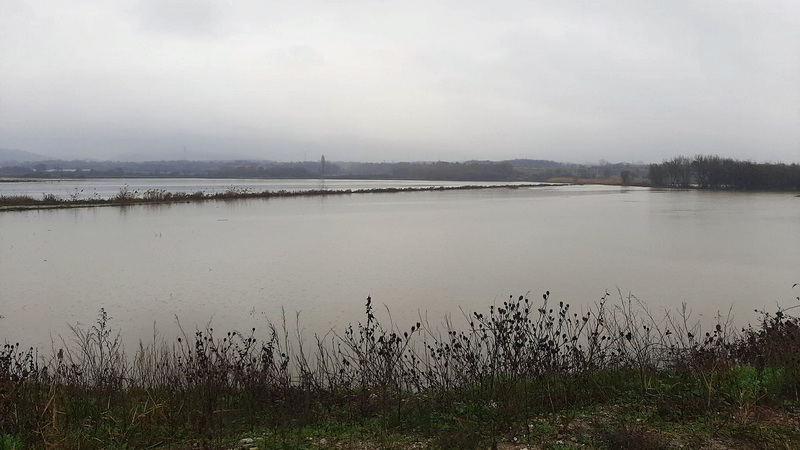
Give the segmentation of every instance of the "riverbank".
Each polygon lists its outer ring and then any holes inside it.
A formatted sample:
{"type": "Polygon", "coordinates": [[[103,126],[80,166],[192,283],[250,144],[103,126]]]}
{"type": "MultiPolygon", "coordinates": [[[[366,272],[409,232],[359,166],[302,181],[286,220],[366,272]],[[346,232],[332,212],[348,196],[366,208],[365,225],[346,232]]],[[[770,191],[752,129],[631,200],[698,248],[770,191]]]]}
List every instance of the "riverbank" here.
{"type": "Polygon", "coordinates": [[[711,325],[708,330],[680,315],[657,317],[633,297],[602,300],[587,311],[575,314],[566,303],[551,304],[547,292],[537,301],[518,296],[484,311],[465,314],[462,322],[395,324],[366,301],[363,321],[312,339],[286,326],[286,318],[279,318],[265,330],[217,332],[210,328],[186,333],[174,340],[161,340],[156,335],[128,358],[107,312],[102,310],[95,326],[72,327],[73,335],[55,343],[52,355],[44,357],[35,350],[8,344],[0,352],[0,443],[3,448],[413,448],[796,448],[800,443],[800,412],[796,390],[800,387],[800,320],[785,310],[763,314],[760,325],[741,329],[726,319],[711,325]]]}
{"type": "Polygon", "coordinates": [[[650,183],[646,180],[624,182],[621,177],[597,178],[560,177],[555,177],[547,180],[547,183],[578,185],[593,185],[616,186],[651,187],[650,183]]]}
{"type": "Polygon", "coordinates": [[[66,198],[51,194],[46,194],[41,199],[26,195],[0,195],[0,211],[13,211],[37,209],[80,208],[111,206],[128,206],[144,204],[163,204],[218,200],[227,200],[260,198],[265,199],[276,198],[312,197],[351,195],[356,194],[379,194],[409,192],[445,191],[456,190],[507,189],[534,188],[554,186],[559,184],[534,183],[528,184],[479,185],[403,187],[368,188],[364,189],[318,189],[300,190],[258,191],[232,186],[223,192],[208,193],[201,191],[191,193],[181,192],[170,192],[163,189],[129,190],[126,186],[111,198],[80,198],[76,195],[66,198]]]}

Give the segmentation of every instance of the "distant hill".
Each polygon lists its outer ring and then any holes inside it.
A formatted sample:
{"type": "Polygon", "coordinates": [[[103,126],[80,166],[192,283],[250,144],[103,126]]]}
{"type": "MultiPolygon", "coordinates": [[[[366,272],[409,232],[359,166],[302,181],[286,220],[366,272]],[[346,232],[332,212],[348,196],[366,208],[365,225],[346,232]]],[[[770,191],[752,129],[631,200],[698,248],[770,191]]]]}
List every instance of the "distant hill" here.
{"type": "Polygon", "coordinates": [[[548,160],[519,159],[518,159],[512,160],[506,160],[502,162],[510,163],[513,167],[538,168],[555,168],[573,166],[576,164],[565,163],[548,160]]]}
{"type": "Polygon", "coordinates": [[[40,161],[45,160],[49,158],[42,155],[30,152],[19,150],[15,150],[0,148],[0,162],[25,162],[40,161]]]}
{"type": "Polygon", "coordinates": [[[145,151],[133,152],[129,152],[116,155],[112,159],[117,161],[132,162],[176,161],[182,160],[195,161],[223,161],[246,160],[260,160],[251,155],[235,152],[227,153],[218,153],[203,151],[190,150],[186,152],[181,151],[161,152],[145,151]]]}

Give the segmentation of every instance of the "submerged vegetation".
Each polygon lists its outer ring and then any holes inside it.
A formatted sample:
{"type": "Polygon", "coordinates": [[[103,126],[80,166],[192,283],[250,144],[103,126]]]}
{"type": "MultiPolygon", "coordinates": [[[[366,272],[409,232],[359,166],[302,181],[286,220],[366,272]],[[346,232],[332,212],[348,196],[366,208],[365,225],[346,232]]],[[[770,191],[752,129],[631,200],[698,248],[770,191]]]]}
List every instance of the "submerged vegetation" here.
{"type": "Polygon", "coordinates": [[[161,189],[150,189],[143,191],[131,190],[125,185],[117,194],[110,198],[82,198],[76,193],[66,198],[47,193],[41,198],[23,195],[0,196],[0,210],[18,210],[44,208],[90,207],[101,206],[118,206],[139,204],[176,203],[196,201],[260,198],[266,199],[273,198],[320,196],[338,196],[356,194],[437,191],[451,190],[506,189],[545,186],[541,184],[509,184],[507,185],[477,185],[410,187],[401,188],[395,187],[360,189],[319,189],[292,191],[285,190],[275,191],[258,191],[232,186],[223,192],[209,193],[198,191],[193,193],[171,192],[161,189]]]}
{"type": "Polygon", "coordinates": [[[422,321],[402,326],[382,317],[368,297],[362,322],[310,338],[286,325],[286,317],[266,330],[231,330],[220,334],[211,327],[184,334],[171,341],[155,338],[127,356],[107,312],[102,309],[94,327],[72,329],[72,337],[56,342],[49,358],[15,344],[6,344],[0,352],[0,448],[521,448],[532,445],[544,448],[622,448],[717,447],[787,448],[799,445],[800,321],[786,310],[762,314],[760,324],[735,330],[729,318],[720,317],[706,332],[684,310],[656,316],[633,296],[612,300],[607,294],[594,306],[579,312],[545,294],[537,302],[522,296],[438,324],[422,321]]]}

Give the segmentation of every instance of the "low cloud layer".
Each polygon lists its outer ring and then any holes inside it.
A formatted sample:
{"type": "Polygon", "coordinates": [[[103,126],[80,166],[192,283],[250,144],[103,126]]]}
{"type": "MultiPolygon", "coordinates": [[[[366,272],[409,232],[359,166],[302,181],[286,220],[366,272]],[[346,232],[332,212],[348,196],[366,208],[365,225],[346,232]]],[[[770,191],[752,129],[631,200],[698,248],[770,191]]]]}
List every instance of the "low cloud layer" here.
{"type": "Polygon", "coordinates": [[[107,1],[1,0],[0,5],[0,146],[62,157],[116,158],[137,153],[176,158],[187,152],[295,161],[325,154],[328,159],[369,161],[534,158],[575,162],[612,161],[657,161],[680,154],[711,154],[763,161],[800,162],[800,4],[793,1],[751,2],[667,1],[527,2],[256,1],[184,0],[107,1]]]}

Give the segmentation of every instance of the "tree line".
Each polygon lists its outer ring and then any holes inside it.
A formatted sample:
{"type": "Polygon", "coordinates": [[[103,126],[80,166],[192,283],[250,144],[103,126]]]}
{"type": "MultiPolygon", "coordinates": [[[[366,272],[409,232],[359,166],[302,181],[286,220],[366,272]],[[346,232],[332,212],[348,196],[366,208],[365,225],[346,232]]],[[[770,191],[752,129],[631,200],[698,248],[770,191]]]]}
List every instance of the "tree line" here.
{"type": "Polygon", "coordinates": [[[796,164],[772,163],[758,163],[751,161],[743,161],[717,156],[698,155],[692,158],[681,156],[655,164],[649,165],[649,178],[652,186],[673,187],[697,187],[707,189],[751,190],[800,190],[800,165],[796,164]]]}

